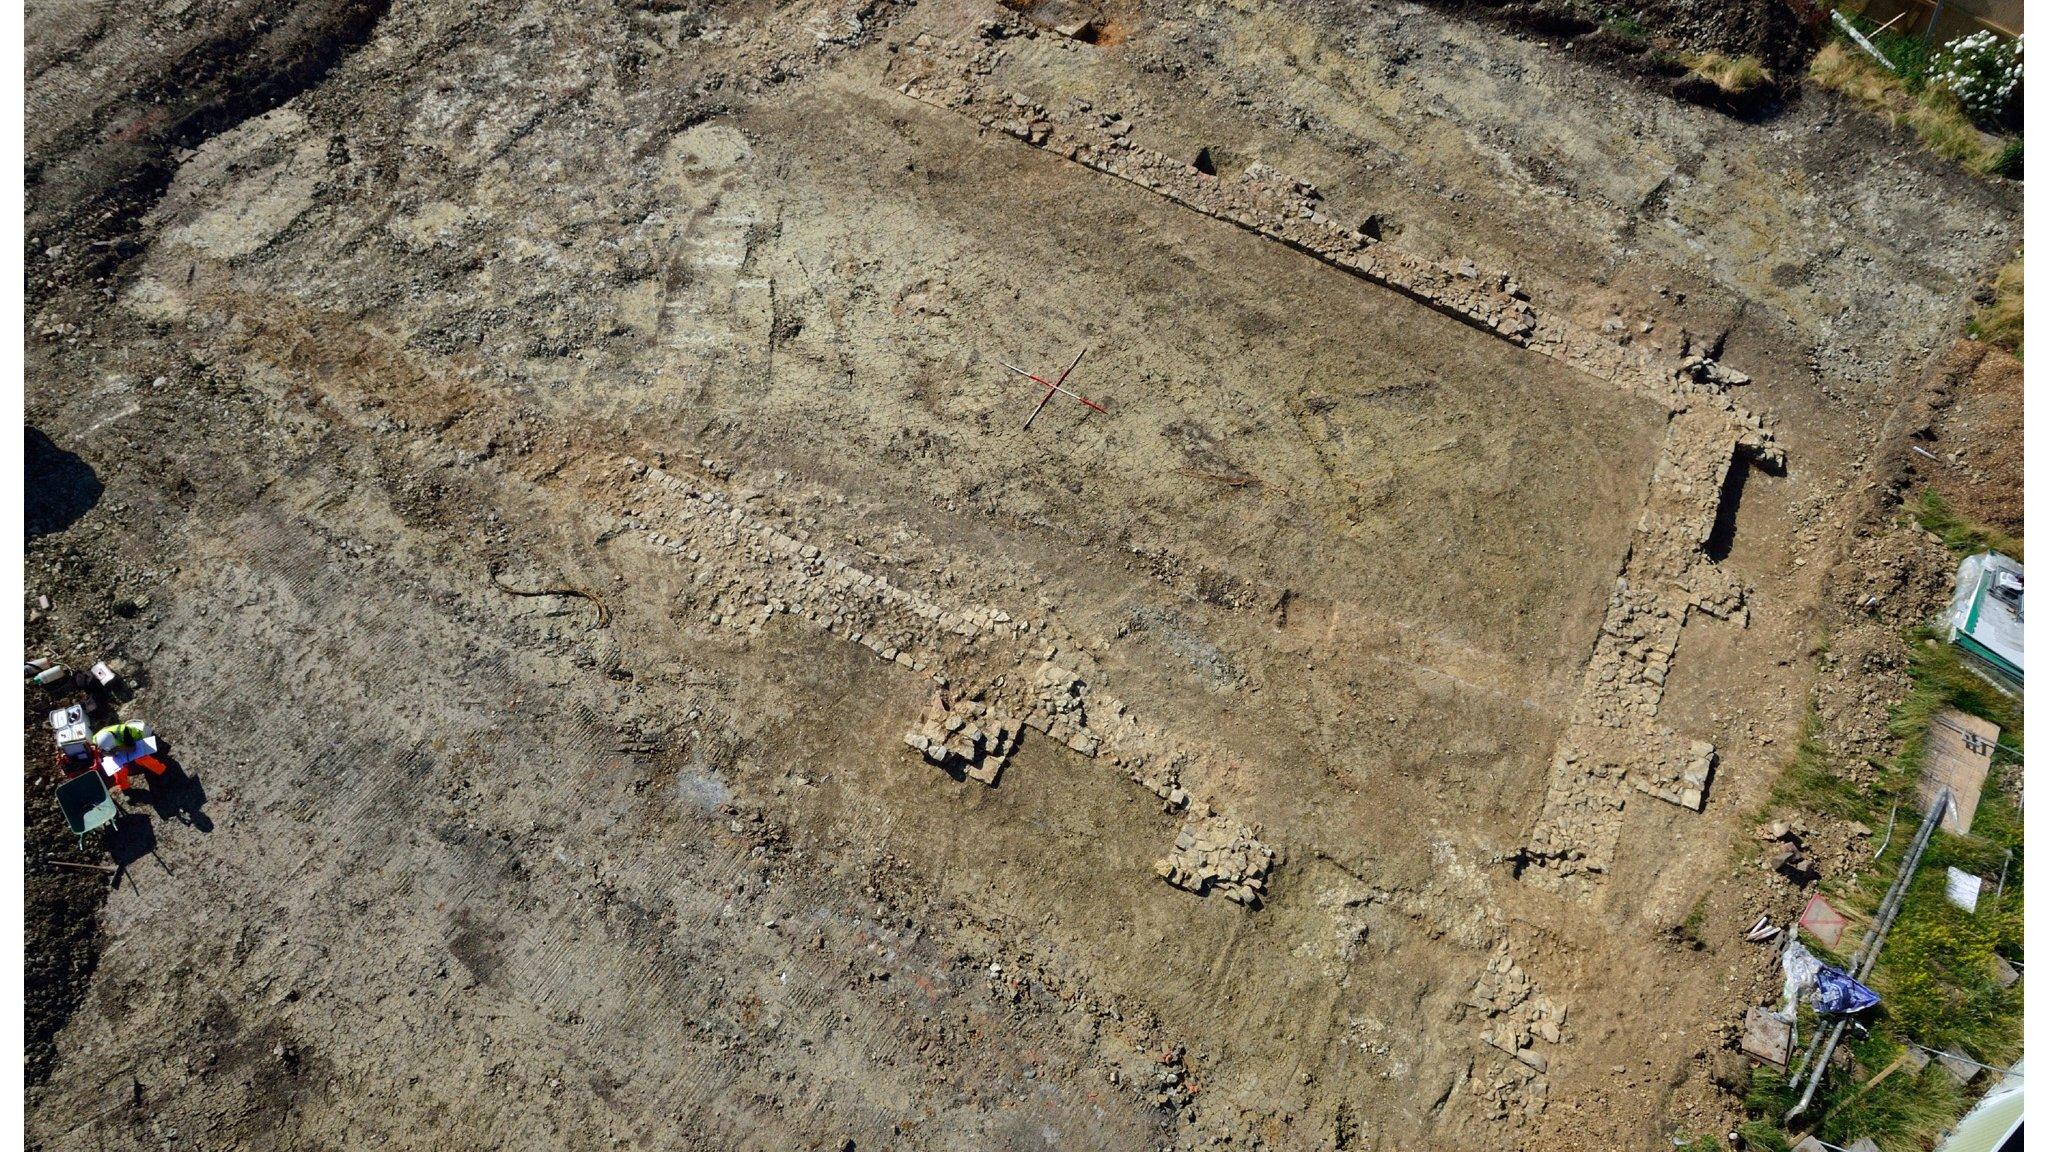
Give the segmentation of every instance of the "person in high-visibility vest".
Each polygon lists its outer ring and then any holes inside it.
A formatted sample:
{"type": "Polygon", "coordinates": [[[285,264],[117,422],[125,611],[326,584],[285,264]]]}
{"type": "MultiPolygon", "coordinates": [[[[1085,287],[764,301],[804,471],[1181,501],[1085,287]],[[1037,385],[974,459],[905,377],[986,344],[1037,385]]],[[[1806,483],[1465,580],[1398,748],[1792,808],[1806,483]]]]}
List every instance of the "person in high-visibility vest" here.
{"type": "Polygon", "coordinates": [[[95,732],[94,743],[102,753],[112,753],[132,746],[152,734],[146,721],[137,720],[112,724],[95,732]]]}
{"type": "Polygon", "coordinates": [[[163,776],[167,766],[154,755],[126,755],[152,733],[146,722],[138,719],[105,726],[94,734],[94,745],[97,751],[94,767],[108,773],[114,786],[126,790],[130,785],[130,766],[139,766],[152,775],[163,776]]]}

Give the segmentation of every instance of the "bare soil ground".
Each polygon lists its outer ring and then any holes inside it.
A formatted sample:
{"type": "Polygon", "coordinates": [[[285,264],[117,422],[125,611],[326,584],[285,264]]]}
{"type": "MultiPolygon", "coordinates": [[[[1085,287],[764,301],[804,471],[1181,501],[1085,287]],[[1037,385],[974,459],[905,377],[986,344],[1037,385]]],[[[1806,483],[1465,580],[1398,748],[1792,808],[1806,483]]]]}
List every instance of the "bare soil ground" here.
{"type": "Polygon", "coordinates": [[[145,674],[130,709],[169,735],[189,778],[106,840],[118,878],[49,872],[48,745],[30,731],[31,959],[52,973],[32,1007],[30,1138],[48,1149],[183,1142],[213,1147],[1638,1147],[1728,1125],[1734,1107],[1711,1076],[1766,957],[1674,933],[1694,908],[1746,899],[1739,838],[1796,736],[1813,680],[1814,607],[1903,407],[2018,234],[2018,192],[1952,174],[1820,95],[1751,125],[1634,85],[1626,72],[1435,10],[1402,5],[1122,6],[1081,16],[979,3],[194,5],[175,18],[113,2],[30,7],[31,229],[29,594],[31,652],[125,656],[145,674]],[[997,53],[989,85],[1118,114],[1138,146],[1232,174],[1257,161],[1316,185],[1325,213],[1419,259],[1505,270],[1543,313],[1663,358],[1705,354],[1748,375],[1739,404],[1768,417],[1787,466],[1736,468],[1705,555],[1745,610],[1686,615],[1654,722],[1717,753],[1703,812],[1627,792],[1613,862],[1577,896],[1522,876],[1558,749],[1640,535],[1678,462],[1665,406],[1273,240],[898,91],[899,61],[946,44],[997,53]],[[994,787],[925,761],[904,734],[973,696],[1023,733],[994,787]],[[1174,888],[1154,867],[1209,834],[1274,853],[1258,887],[1174,888]],[[1075,382],[1108,416],[1058,398],[1024,431],[1037,390],[996,361],[1052,372],[1088,347],[1075,382]]]}
{"type": "Polygon", "coordinates": [[[2023,372],[2021,363],[1998,348],[1972,341],[1960,344],[1943,363],[1935,381],[1940,410],[1922,438],[1917,479],[1939,491],[1965,520],[2017,536],[2024,531],[2023,372]]]}

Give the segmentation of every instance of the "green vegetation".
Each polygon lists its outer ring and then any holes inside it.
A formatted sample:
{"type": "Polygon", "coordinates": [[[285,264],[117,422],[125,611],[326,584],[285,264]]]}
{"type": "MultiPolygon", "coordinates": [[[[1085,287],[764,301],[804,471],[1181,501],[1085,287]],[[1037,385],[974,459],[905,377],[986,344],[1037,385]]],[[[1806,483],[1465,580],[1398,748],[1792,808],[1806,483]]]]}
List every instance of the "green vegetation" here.
{"type": "Polygon", "coordinates": [[[1612,33],[1636,39],[1645,39],[1648,35],[1648,28],[1634,11],[1624,11],[1610,16],[1602,21],[1602,26],[1612,33]]]}
{"type": "Polygon", "coordinates": [[[1992,174],[2017,180],[2023,178],[2023,138],[2015,137],[2007,141],[1988,169],[1992,174]]]}
{"type": "Polygon", "coordinates": [[[1914,686],[1892,715],[1891,732],[1901,742],[1887,777],[1901,789],[1909,788],[1920,768],[1926,735],[1936,713],[1951,707],[1988,719],[2002,728],[2001,742],[2018,748],[2024,720],[2018,704],[1978,673],[1967,657],[1952,645],[1939,642],[1932,630],[1915,630],[1909,672],[1914,686]]]}
{"type": "MultiPolygon", "coordinates": [[[[1899,1060],[1909,1041],[1938,1049],[1956,1048],[1984,1064],[2003,1065],[2021,1054],[2022,984],[2001,985],[2002,961],[2023,962],[2023,846],[2016,757],[1999,751],[1967,836],[1935,831],[1869,979],[1882,1001],[1843,1036],[1850,1066],[1831,1070],[1800,1122],[1800,1131],[1841,1146],[1867,1136],[1883,1147],[1926,1148],[1961,1115],[1975,1094],[1935,1062],[1917,1072],[1899,1060]],[[1987,878],[1975,912],[1964,912],[1946,899],[1947,869],[1951,866],[1987,878]]],[[[1860,784],[1844,777],[1810,715],[1797,748],[1774,788],[1767,812],[1804,811],[1863,822],[1877,834],[1896,803],[1899,822],[1882,854],[1861,874],[1828,878],[1828,895],[1847,915],[1868,922],[1896,875],[1918,820],[1914,791],[1933,717],[1948,707],[1981,716],[2001,726],[2000,744],[2023,748],[2021,706],[1974,671],[1962,654],[1923,629],[1909,634],[1911,690],[1889,718],[1898,749],[1886,764],[1871,763],[1860,784]]],[[[1784,1152],[1795,1140],[1776,1125],[1796,1100],[1783,1074],[1772,1068],[1756,1068],[1744,1103],[1751,1118],[1740,1130],[1747,1146],[1784,1152]]],[[[1929,491],[1917,510],[1919,522],[1960,552],[2020,545],[1965,522],[1929,491]]],[[[1799,1035],[1812,1037],[1819,1022],[1802,1006],[1799,1035]]],[[[1841,947],[1853,953],[1859,936],[1853,928],[1841,947]]],[[[1845,960],[1807,942],[1819,956],[1839,964],[1845,960]]]]}
{"type": "Polygon", "coordinates": [[[1752,1126],[1769,1131],[1775,1138],[1774,1142],[1786,1147],[1792,1142],[1773,1125],[1797,1102],[1797,1094],[1791,1090],[1788,1076],[1767,1065],[1759,1065],[1752,1069],[1750,1085],[1744,1100],[1745,1109],[1761,1119],[1751,1121],[1752,1126]]]}
{"type": "Polygon", "coordinates": [[[2020,41],[2000,37],[1985,28],[1945,44],[1931,59],[1922,82],[1952,92],[1977,122],[1995,126],[2008,112],[2022,73],[2020,41]]]}
{"type": "MultiPolygon", "coordinates": [[[[1743,1146],[1748,1149],[1755,1149],[1761,1152],[1790,1152],[1791,1143],[1779,1129],[1766,1121],[1750,1120],[1743,1123],[1737,1130],[1743,1141],[1743,1146]]],[[[1782,1115],[1784,1109],[1780,1109],[1776,1115],[1782,1115]]]]}
{"type": "MultiPolygon", "coordinates": [[[[1960,1086],[1940,1068],[1933,1065],[1917,1074],[1902,1066],[1873,1088],[1850,1082],[1838,1073],[1831,1076],[1801,1119],[1821,1121],[1811,1132],[1827,1143],[1844,1146],[1860,1136],[1870,1136],[1883,1147],[1919,1148],[1931,1146],[1932,1138],[1964,1111],[1960,1086]]],[[[1796,1140],[1773,1124],[1796,1104],[1798,1098],[1785,1077],[1772,1068],[1757,1068],[1744,1104],[1751,1112],[1769,1119],[1753,1119],[1739,1129],[1749,1147],[1787,1152],[1796,1140]]],[[[1867,1080],[1892,1064],[1904,1047],[1876,1033],[1848,1044],[1851,1059],[1867,1080]]]]}
{"type": "Polygon", "coordinates": [[[1893,41],[1880,37],[1877,45],[1900,70],[1891,73],[1859,49],[1841,40],[1828,43],[1813,59],[1807,75],[1812,82],[1841,93],[1897,125],[1907,126],[1929,149],[1983,176],[2015,161],[2007,156],[2008,142],[1980,131],[1953,92],[1925,85],[1927,61],[1916,40],[1893,41]]]}
{"type": "Polygon", "coordinates": [[[1694,904],[1677,929],[1677,935],[1680,940],[1695,950],[1703,949],[1706,945],[1705,931],[1707,918],[1707,898],[1704,893],[1694,904]]]}
{"type": "MultiPolygon", "coordinates": [[[[1964,1112],[1971,1094],[1936,1062],[1917,1072],[1902,1064],[1873,1086],[1872,1078],[1899,1060],[1909,1040],[1938,1049],[1955,1047],[1983,1063],[2004,1064],[2019,1056],[2023,1015],[2022,985],[1999,986],[1997,957],[2022,959],[2023,903],[2018,846],[2019,816],[2005,780],[1995,777],[1978,809],[1972,837],[1936,832],[1870,979],[1882,1003],[1860,1019],[1869,1032],[1843,1036],[1854,1073],[1832,1070],[1801,1120],[1820,1139],[1840,1146],[1867,1135],[1884,1147],[1926,1147],[1964,1112]],[[1945,899],[1946,870],[1951,864],[1990,877],[1975,913],[1965,913],[1945,899]],[[1994,891],[2007,846],[2015,848],[2002,897],[1994,891]]],[[[1787,1150],[1794,1140],[1774,1126],[1796,1100],[1779,1071],[1757,1068],[1745,1103],[1753,1118],[1740,1129],[1749,1147],[1787,1150]]],[[[1873,910],[1895,873],[1907,836],[1897,835],[1882,862],[1837,901],[1873,910]]],[[[1803,1010],[1799,1034],[1812,1037],[1819,1022],[1803,1010]]]]}
{"type": "Polygon", "coordinates": [[[1888,72],[1853,46],[1835,40],[1824,46],[1809,64],[1808,78],[1822,86],[1842,93],[1857,102],[1886,113],[1891,112],[1899,96],[1907,92],[1905,83],[1897,76],[1888,72]]]}
{"type": "Polygon", "coordinates": [[[1817,715],[1809,711],[1793,756],[1776,781],[1765,814],[1798,809],[1868,824],[1873,813],[1882,819],[1883,803],[1873,791],[1848,778],[1834,767],[1830,751],[1819,739],[1817,715]]]}
{"type": "Polygon", "coordinates": [[[2023,543],[2020,539],[1990,528],[1971,523],[1956,513],[1950,505],[1932,489],[1925,489],[1913,514],[1921,527],[1941,538],[1943,543],[1959,556],[1975,555],[1988,549],[1998,551],[2017,560],[2023,560],[2023,543]]]}
{"type": "MultiPolygon", "coordinates": [[[[1917,95],[1925,90],[1933,55],[1919,36],[1892,31],[1879,32],[1873,24],[1850,14],[1851,23],[1857,25],[1894,67],[1896,76],[1908,92],[1917,95]]],[[[1847,37],[1840,37],[1835,42],[1851,48],[1845,41],[1847,37]]]]}
{"type": "MultiPolygon", "coordinates": [[[[1818,717],[1809,711],[1793,755],[1777,779],[1759,822],[1774,814],[1800,810],[1864,824],[1876,831],[1883,827],[1894,803],[1910,806],[1927,734],[1936,713],[1951,707],[1986,718],[2002,728],[2001,743],[2020,748],[2024,721],[2020,705],[1984,678],[1958,649],[1940,641],[1933,630],[1921,628],[1909,634],[1909,669],[1912,688],[1892,713],[1888,728],[1899,744],[1889,763],[1869,762],[1865,781],[1852,780],[1819,735],[1818,717]]],[[[2019,549],[2022,542],[1964,524],[1931,491],[1923,496],[1946,516],[1944,532],[1923,518],[1921,523],[1967,553],[2002,544],[2019,549]]],[[[2003,819],[1986,793],[1986,804],[1980,808],[1975,830],[1980,834],[2003,819]]],[[[2019,833],[2016,824],[2010,831],[2010,842],[2017,846],[2019,833]]]]}
{"type": "Polygon", "coordinates": [[[1924,89],[1904,108],[1903,121],[1930,150],[1981,175],[1989,173],[2002,150],[2002,144],[1994,137],[1989,137],[1978,128],[1955,95],[1942,90],[1924,89]]]}
{"type": "MultiPolygon", "coordinates": [[[[1859,1137],[1869,1136],[1883,1147],[1930,1148],[1940,1133],[1955,1122],[1967,1108],[1962,1086],[1940,1066],[1931,1064],[1916,1075],[1908,1065],[1896,1069],[1883,1082],[1867,1089],[1839,1075],[1823,1088],[1827,1106],[1816,1134],[1825,1142],[1844,1146],[1859,1137]]],[[[1889,1065],[1906,1049],[1884,1029],[1874,1029],[1871,1035],[1848,1044],[1855,1067],[1866,1080],[1889,1065]]]]}
{"type": "Polygon", "coordinates": [[[1984,861],[1972,845],[1948,843],[1949,852],[1931,852],[1909,891],[1906,906],[1887,941],[1871,980],[1898,1032],[1936,1049],[1958,1046],[1985,1063],[2002,1064],[2018,1057],[2020,1046],[2020,986],[1999,986],[1995,957],[2022,954],[2021,895],[2016,878],[2008,870],[2004,896],[1998,896],[1988,881],[1974,914],[1954,906],[1945,896],[1946,868],[1953,865],[1995,881],[2004,866],[2001,852],[1984,861]]]}
{"type": "MultiPolygon", "coordinates": [[[[2022,254],[2016,253],[2013,259],[2001,268],[1994,278],[1991,288],[1992,300],[1980,309],[1969,325],[1970,333],[2023,359],[2023,331],[2024,319],[2022,254]]],[[[2016,166],[2019,141],[2015,139],[2007,148],[2014,153],[2016,166]]]]}

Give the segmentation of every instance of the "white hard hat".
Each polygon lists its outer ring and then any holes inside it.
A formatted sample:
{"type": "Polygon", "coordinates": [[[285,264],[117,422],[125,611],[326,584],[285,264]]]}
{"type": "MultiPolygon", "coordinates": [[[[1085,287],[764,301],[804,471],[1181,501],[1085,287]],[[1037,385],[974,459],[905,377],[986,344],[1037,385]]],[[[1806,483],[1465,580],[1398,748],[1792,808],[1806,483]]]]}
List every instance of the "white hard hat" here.
{"type": "Polygon", "coordinates": [[[117,739],[112,731],[101,731],[96,738],[96,743],[102,752],[114,752],[118,745],[117,739]]]}

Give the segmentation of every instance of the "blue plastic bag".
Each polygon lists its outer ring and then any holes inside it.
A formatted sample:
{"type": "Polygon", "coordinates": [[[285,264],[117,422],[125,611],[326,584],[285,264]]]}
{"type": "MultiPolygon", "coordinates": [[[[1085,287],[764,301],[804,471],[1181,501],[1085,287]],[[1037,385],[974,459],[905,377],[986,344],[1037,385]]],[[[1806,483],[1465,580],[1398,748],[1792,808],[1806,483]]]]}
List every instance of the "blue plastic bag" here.
{"type": "Polygon", "coordinates": [[[1826,1014],[1852,1014],[1876,1005],[1880,1000],[1876,994],[1841,970],[1829,965],[1822,965],[1817,973],[1811,1002],[1817,1011],[1826,1014]]]}

